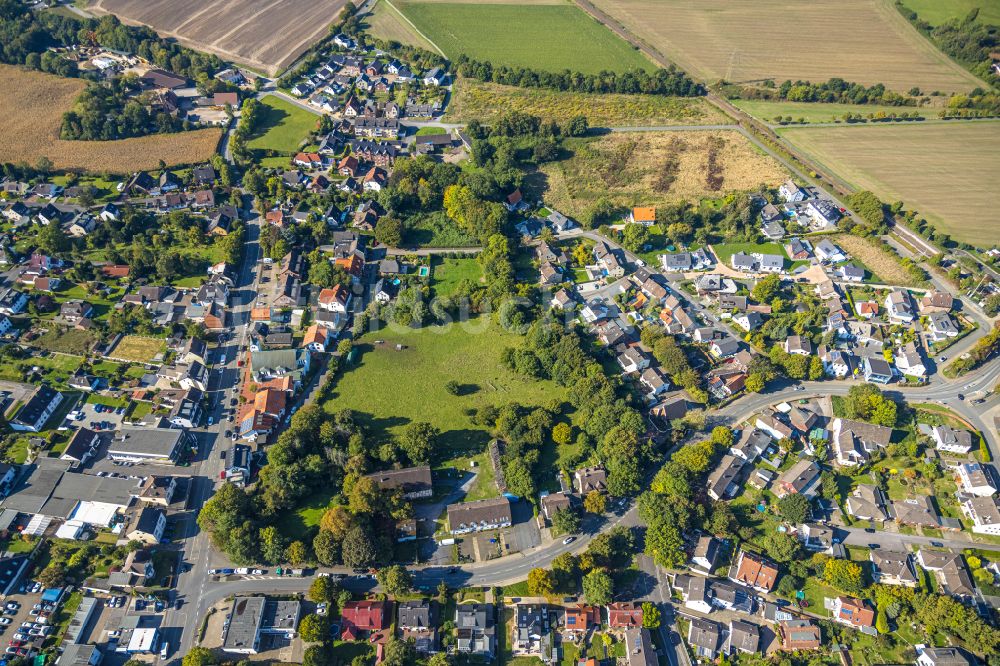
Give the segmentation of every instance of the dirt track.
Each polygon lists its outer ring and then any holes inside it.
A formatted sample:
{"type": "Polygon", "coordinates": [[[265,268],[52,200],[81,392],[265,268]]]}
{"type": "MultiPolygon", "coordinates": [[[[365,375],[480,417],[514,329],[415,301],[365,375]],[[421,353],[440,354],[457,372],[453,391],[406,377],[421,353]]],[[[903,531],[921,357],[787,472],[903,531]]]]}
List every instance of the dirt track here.
{"type": "Polygon", "coordinates": [[[97,13],[113,13],[126,22],[148,25],[167,37],[172,37],[193,48],[212,53],[270,74],[279,72],[290,64],[313,43],[323,36],[347,0],[97,0],[88,8],[97,13]]]}

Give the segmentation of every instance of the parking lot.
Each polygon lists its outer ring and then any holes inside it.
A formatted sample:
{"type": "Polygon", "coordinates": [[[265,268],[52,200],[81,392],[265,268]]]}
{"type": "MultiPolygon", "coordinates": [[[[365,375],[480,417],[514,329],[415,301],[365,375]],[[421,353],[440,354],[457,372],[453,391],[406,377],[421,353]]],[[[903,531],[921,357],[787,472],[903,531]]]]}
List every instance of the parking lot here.
{"type": "MultiPolygon", "coordinates": [[[[108,431],[120,428],[125,410],[124,406],[116,409],[102,404],[88,402],[77,406],[76,412],[79,416],[70,422],[78,427],[83,427],[98,431],[108,431]]],[[[96,400],[101,398],[90,398],[96,400]]]]}
{"type": "Polygon", "coordinates": [[[36,652],[40,650],[47,637],[57,630],[50,623],[56,620],[55,605],[42,605],[40,584],[34,586],[35,592],[30,591],[34,585],[30,582],[21,585],[25,592],[18,591],[6,597],[3,603],[3,613],[0,619],[0,635],[4,640],[3,646],[7,657],[20,656],[28,656],[30,651],[36,652]]]}

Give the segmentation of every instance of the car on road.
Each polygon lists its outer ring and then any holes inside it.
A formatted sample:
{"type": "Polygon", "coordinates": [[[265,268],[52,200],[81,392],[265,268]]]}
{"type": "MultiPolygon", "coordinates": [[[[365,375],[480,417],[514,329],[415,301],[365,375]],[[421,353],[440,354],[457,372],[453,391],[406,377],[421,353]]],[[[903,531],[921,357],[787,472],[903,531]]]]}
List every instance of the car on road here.
{"type": "Polygon", "coordinates": [[[960,393],[956,396],[960,401],[964,401],[965,397],[964,394],[960,393]]]}
{"type": "Polygon", "coordinates": [[[213,416],[209,416],[207,422],[208,426],[212,426],[214,423],[214,418],[213,416]]]}
{"type": "Polygon", "coordinates": [[[262,575],[266,574],[266,570],[258,569],[253,569],[251,572],[252,575],[262,575]]]}
{"type": "Polygon", "coordinates": [[[938,358],[938,362],[943,363],[948,360],[946,356],[941,356],[938,358]]]}
{"type": "Polygon", "coordinates": [[[869,543],[868,545],[870,549],[878,549],[880,548],[880,544],[876,543],[869,543]]]}
{"type": "Polygon", "coordinates": [[[865,528],[864,532],[874,534],[876,529],[868,527],[870,528],[865,528]]]}
{"type": "Polygon", "coordinates": [[[232,431],[231,429],[227,429],[226,431],[225,429],[224,436],[226,438],[231,438],[232,436],[232,431]]]}
{"type": "Polygon", "coordinates": [[[230,399],[230,406],[233,407],[237,406],[238,402],[238,398],[234,397],[230,399]]]}
{"type": "Polygon", "coordinates": [[[573,536],[569,536],[564,539],[562,543],[565,545],[567,545],[575,541],[577,537],[573,536]]]}
{"type": "Polygon", "coordinates": [[[161,659],[166,659],[170,652],[170,647],[168,642],[164,642],[160,651],[159,655],[161,659]]]}
{"type": "Polygon", "coordinates": [[[942,542],[934,541],[930,541],[931,545],[935,547],[943,547],[943,543],[942,542]]]}
{"type": "Polygon", "coordinates": [[[321,603],[317,604],[316,611],[316,615],[327,615],[328,605],[325,601],[321,603]]]}

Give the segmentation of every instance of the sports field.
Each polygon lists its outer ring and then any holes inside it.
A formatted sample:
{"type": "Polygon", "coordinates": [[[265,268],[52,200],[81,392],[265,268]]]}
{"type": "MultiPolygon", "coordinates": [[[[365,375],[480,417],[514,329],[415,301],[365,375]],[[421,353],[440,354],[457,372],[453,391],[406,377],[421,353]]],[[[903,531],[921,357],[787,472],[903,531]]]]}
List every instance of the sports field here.
{"type": "Polygon", "coordinates": [[[454,86],[453,95],[445,119],[452,122],[465,122],[475,119],[488,123],[495,120],[507,111],[519,111],[563,123],[578,115],[585,115],[591,127],[725,124],[730,120],[702,99],[647,95],[596,94],[554,91],[534,88],[522,88],[482,82],[470,79],[459,79],[454,86]]]}
{"type": "Polygon", "coordinates": [[[653,69],[654,65],[608,29],[568,2],[558,2],[462,3],[411,0],[403,2],[394,0],[393,4],[422,33],[451,59],[462,54],[498,65],[518,66],[550,71],[572,70],[590,74],[605,70],[622,71],[641,68],[653,69]]]}
{"type": "Polygon", "coordinates": [[[261,103],[266,111],[262,116],[253,137],[247,142],[247,146],[252,149],[272,150],[287,154],[291,154],[299,150],[303,141],[317,125],[318,116],[276,96],[270,95],[262,98],[261,103]]]}
{"type": "Polygon", "coordinates": [[[1000,25],[1000,0],[903,0],[902,4],[918,14],[920,18],[935,26],[939,25],[953,19],[964,19],[974,9],[980,9],[976,22],[1000,25]]]}
{"type": "Polygon", "coordinates": [[[816,82],[838,77],[867,84],[883,83],[891,89],[905,91],[916,85],[925,90],[966,91],[983,84],[935,48],[904,19],[888,0],[725,0],[591,0],[598,7],[691,74],[712,82],[722,79],[734,82],[751,82],[771,78],[777,81],[803,79],[816,82]]]}
{"type": "Polygon", "coordinates": [[[888,202],[901,200],[910,208],[956,238],[980,245],[987,245],[1000,241],[1000,218],[995,214],[1000,206],[1000,190],[997,186],[997,174],[1000,170],[1000,122],[988,121],[947,124],[806,128],[780,130],[780,134],[828,169],[857,187],[871,190],[888,202]]]}
{"type": "Polygon", "coordinates": [[[207,160],[216,150],[222,130],[217,128],[108,141],[67,141],[59,138],[63,113],[71,109],[86,84],[83,80],[64,78],[7,65],[0,65],[0,114],[4,119],[4,126],[0,136],[0,161],[35,165],[42,156],[48,158],[57,170],[72,170],[119,174],[156,169],[161,159],[169,166],[193,164],[207,160]]]}
{"type": "Polygon", "coordinates": [[[769,123],[774,122],[775,116],[790,117],[794,123],[802,119],[807,123],[824,123],[842,121],[845,114],[866,116],[870,114],[911,114],[915,111],[923,118],[937,118],[938,109],[933,107],[922,107],[838,104],[773,101],[749,100],[730,100],[735,106],[755,117],[769,123]]]}
{"type": "Polygon", "coordinates": [[[693,201],[706,197],[717,197],[733,191],[754,189],[761,185],[776,186],[788,177],[787,172],[773,159],[759,152],[738,131],[711,131],[615,132],[598,138],[576,139],[567,142],[567,147],[573,154],[569,159],[543,165],[545,200],[567,215],[580,215],[599,198],[605,197],[619,206],[658,205],[681,201],[693,201]]]}

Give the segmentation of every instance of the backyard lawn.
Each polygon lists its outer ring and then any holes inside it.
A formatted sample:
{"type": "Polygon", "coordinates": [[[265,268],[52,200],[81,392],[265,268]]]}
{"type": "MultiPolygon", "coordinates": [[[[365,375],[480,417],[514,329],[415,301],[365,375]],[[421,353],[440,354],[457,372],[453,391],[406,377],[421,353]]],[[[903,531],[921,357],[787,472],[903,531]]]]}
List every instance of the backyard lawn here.
{"type": "Polygon", "coordinates": [[[481,268],[476,258],[446,258],[433,260],[432,284],[436,297],[452,295],[463,280],[469,280],[476,284],[480,281],[482,274],[481,268]]]}
{"type": "Polygon", "coordinates": [[[727,266],[731,266],[731,256],[742,251],[749,254],[757,253],[770,254],[775,254],[787,259],[787,256],[782,246],[778,243],[771,242],[762,244],[742,243],[714,244],[712,248],[719,263],[727,266]]]}
{"type": "Polygon", "coordinates": [[[166,351],[166,344],[163,339],[132,335],[127,335],[121,339],[116,347],[111,351],[113,358],[140,363],[151,363],[157,355],[166,351]]]}
{"type": "Polygon", "coordinates": [[[311,131],[316,127],[318,116],[278,97],[269,94],[260,101],[264,112],[254,135],[246,144],[250,149],[269,150],[290,154],[296,152],[311,131]]]}

